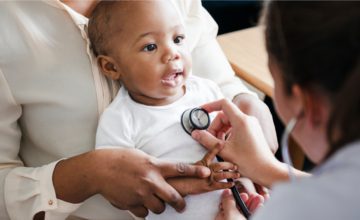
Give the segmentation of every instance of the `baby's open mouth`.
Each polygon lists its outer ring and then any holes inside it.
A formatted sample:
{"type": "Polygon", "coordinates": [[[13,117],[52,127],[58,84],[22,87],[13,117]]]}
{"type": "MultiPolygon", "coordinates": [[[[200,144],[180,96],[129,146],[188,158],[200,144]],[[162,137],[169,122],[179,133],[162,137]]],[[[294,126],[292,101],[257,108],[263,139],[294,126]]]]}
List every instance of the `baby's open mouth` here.
{"type": "Polygon", "coordinates": [[[183,76],[183,71],[178,71],[180,72],[176,72],[172,73],[161,79],[161,83],[167,86],[174,87],[178,85],[181,81],[181,76],[183,76]]]}

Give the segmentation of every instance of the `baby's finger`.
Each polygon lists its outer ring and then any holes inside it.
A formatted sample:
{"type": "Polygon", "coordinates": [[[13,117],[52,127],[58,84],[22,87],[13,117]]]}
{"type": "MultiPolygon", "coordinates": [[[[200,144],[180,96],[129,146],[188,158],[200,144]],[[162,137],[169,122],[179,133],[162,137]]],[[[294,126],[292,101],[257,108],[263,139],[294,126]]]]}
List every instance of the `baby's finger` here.
{"type": "Polygon", "coordinates": [[[217,172],[225,170],[231,170],[235,171],[237,170],[237,166],[235,164],[228,162],[220,162],[218,163],[213,163],[209,165],[209,167],[213,172],[217,172]]]}
{"type": "Polygon", "coordinates": [[[237,172],[221,172],[217,173],[213,173],[212,175],[212,179],[217,182],[222,181],[220,180],[231,179],[235,179],[240,177],[240,174],[237,172]]]}
{"type": "Polygon", "coordinates": [[[240,119],[238,118],[243,118],[244,114],[241,111],[235,104],[230,101],[226,99],[222,99],[222,100],[215,101],[211,103],[207,103],[207,104],[200,106],[203,108],[208,112],[210,113],[214,111],[223,111],[227,118],[226,120],[231,124],[236,122],[240,119]]]}
{"type": "Polygon", "coordinates": [[[209,186],[211,189],[212,190],[229,189],[230,188],[235,185],[234,184],[233,182],[214,182],[209,186]]]}
{"type": "Polygon", "coordinates": [[[204,157],[202,161],[204,161],[206,166],[209,166],[212,162],[218,153],[223,149],[224,145],[220,143],[217,143],[214,148],[209,151],[204,157]]]}

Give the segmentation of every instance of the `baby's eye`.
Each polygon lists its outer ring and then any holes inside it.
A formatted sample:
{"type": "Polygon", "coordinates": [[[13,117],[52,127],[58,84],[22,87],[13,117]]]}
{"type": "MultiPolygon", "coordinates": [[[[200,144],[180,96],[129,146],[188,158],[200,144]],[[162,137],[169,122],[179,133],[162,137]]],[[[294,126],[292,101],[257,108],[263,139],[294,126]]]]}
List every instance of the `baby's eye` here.
{"type": "Polygon", "coordinates": [[[157,50],[157,45],[155,44],[150,44],[146,45],[143,49],[143,51],[147,51],[146,52],[155,50],[156,48],[157,50]]]}
{"type": "Polygon", "coordinates": [[[185,36],[179,35],[181,36],[176,36],[174,40],[175,45],[176,44],[178,44],[182,43],[183,39],[184,41],[185,36]]]}

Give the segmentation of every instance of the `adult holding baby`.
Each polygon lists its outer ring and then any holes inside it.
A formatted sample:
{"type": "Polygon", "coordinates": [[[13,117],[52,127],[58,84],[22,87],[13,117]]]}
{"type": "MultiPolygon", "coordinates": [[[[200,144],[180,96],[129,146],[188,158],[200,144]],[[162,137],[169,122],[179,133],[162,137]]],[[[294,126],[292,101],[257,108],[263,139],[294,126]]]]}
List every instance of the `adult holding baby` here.
{"type": "MultiPolygon", "coordinates": [[[[63,219],[70,215],[86,218],[107,218],[108,209],[102,209],[101,203],[87,203],[88,198],[96,194],[100,194],[107,198],[112,204],[121,209],[128,209],[140,216],[145,216],[149,209],[158,213],[164,210],[163,200],[179,211],[185,207],[184,200],[164,179],[183,176],[205,178],[209,175],[209,170],[203,167],[163,162],[138,151],[123,149],[94,151],[95,132],[99,116],[111,100],[116,91],[114,84],[103,77],[99,72],[89,46],[86,29],[88,19],[59,1],[38,1],[34,2],[12,1],[0,3],[0,22],[2,29],[0,33],[0,156],[0,219],[20,219],[35,218],[63,219]]],[[[189,38],[194,64],[194,69],[221,85],[223,92],[238,102],[240,107],[258,115],[269,129],[269,140],[276,149],[276,140],[271,125],[271,117],[265,106],[251,95],[238,93],[249,93],[234,75],[215,41],[216,24],[202,7],[200,1],[173,1],[185,20],[190,33],[189,38]]],[[[87,4],[97,3],[89,1],[87,4]]]]}

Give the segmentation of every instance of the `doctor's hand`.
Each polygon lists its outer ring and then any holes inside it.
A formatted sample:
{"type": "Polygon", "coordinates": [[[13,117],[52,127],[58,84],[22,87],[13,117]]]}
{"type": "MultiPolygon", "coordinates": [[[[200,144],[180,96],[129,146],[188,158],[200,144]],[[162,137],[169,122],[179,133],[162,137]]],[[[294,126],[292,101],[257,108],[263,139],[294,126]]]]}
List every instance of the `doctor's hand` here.
{"type": "Polygon", "coordinates": [[[210,113],[210,112],[219,111],[218,114],[208,129],[208,131],[203,131],[197,130],[192,133],[192,137],[210,151],[215,145],[223,145],[224,149],[218,154],[226,161],[228,161],[236,164],[241,175],[246,176],[256,183],[268,187],[273,183],[277,177],[268,172],[278,171],[283,169],[281,164],[274,156],[269,147],[259,122],[255,117],[249,116],[240,111],[236,105],[225,99],[206,104],[201,107],[210,113]],[[228,138],[225,140],[225,135],[228,138]]]}
{"type": "Polygon", "coordinates": [[[269,147],[274,154],[278,148],[278,143],[274,124],[271,113],[269,109],[266,104],[259,99],[252,95],[244,93],[235,96],[233,100],[232,100],[235,105],[244,113],[250,116],[253,116],[258,119],[259,122],[269,147]]]}
{"type": "MultiPolygon", "coordinates": [[[[219,211],[215,219],[216,220],[246,220],[246,218],[241,214],[236,206],[236,203],[234,199],[230,190],[224,190],[221,197],[221,201],[219,207],[219,211]]],[[[248,207],[251,214],[254,214],[257,209],[262,206],[263,206],[264,200],[261,196],[249,196],[245,193],[241,193],[240,195],[242,199],[245,203],[247,207],[248,207]]]]}
{"type": "Polygon", "coordinates": [[[258,196],[263,198],[264,200],[265,201],[270,198],[269,192],[267,188],[255,183],[248,178],[241,176],[243,177],[237,178],[239,179],[234,179],[234,182],[236,187],[240,193],[245,193],[250,197],[254,196],[258,197],[258,196]]]}

